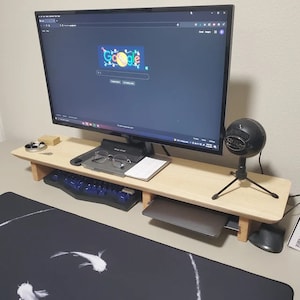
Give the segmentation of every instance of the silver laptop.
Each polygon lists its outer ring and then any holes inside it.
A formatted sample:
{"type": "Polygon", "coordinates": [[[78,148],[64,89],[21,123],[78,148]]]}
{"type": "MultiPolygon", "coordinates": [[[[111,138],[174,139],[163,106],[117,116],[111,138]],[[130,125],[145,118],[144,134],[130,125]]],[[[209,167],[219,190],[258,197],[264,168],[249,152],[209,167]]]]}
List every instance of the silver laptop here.
{"type": "Polygon", "coordinates": [[[228,215],[204,208],[186,203],[162,197],[156,197],[150,204],[148,207],[143,210],[143,215],[168,223],[191,230],[211,237],[218,237],[226,224],[228,220],[228,215]]]}

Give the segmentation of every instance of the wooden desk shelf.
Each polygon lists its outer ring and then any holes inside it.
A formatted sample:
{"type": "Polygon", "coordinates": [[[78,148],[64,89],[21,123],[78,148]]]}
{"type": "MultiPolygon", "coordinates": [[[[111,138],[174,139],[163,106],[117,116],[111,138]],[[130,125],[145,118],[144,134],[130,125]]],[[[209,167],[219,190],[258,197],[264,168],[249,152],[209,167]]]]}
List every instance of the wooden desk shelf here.
{"type": "Polygon", "coordinates": [[[247,241],[252,226],[254,222],[275,223],[282,219],[287,202],[291,185],[290,181],[280,178],[248,172],[248,176],[253,180],[279,196],[278,200],[274,198],[254,185],[246,181],[237,181],[232,185],[216,200],[211,199],[212,195],[217,192],[230,182],[233,178],[230,173],[233,169],[179,158],[173,158],[170,164],[149,181],[147,182],[127,177],[121,177],[101,172],[89,170],[81,166],[74,166],[69,163],[69,160],[98,146],[97,142],[76,138],[61,138],[61,143],[54,146],[50,146],[43,152],[52,152],[52,155],[43,155],[41,151],[33,153],[26,151],[24,147],[19,148],[13,151],[12,154],[31,163],[31,167],[34,180],[41,180],[54,169],[59,169],[99,179],[137,189],[142,191],[143,204],[145,208],[153,197],[157,195],[226,213],[234,215],[239,217],[239,224],[238,239],[241,241],[247,241]]]}

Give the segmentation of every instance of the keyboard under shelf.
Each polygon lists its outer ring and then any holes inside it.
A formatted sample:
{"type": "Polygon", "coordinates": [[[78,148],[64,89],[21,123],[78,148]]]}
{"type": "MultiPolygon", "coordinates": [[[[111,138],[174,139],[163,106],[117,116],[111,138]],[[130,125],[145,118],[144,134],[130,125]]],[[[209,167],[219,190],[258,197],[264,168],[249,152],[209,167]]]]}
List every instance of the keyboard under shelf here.
{"type": "Polygon", "coordinates": [[[76,199],[80,200],[93,202],[107,205],[126,211],[130,210],[137,202],[141,201],[141,192],[130,188],[96,179],[60,170],[54,170],[43,179],[45,183],[55,187],[59,188],[76,199]]]}

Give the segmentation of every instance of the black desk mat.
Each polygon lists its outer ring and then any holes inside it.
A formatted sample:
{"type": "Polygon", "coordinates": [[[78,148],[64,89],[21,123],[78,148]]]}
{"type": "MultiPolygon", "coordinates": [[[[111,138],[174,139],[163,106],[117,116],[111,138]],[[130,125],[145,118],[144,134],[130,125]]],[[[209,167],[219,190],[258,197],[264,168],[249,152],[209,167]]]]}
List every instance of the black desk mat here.
{"type": "Polygon", "coordinates": [[[241,300],[286,300],[293,299],[293,289],[286,284],[266,278],[155,242],[45,205],[13,193],[9,192],[0,196],[0,291],[1,299],[18,299],[27,300],[31,299],[82,300],[155,300],[216,300],[220,299],[241,300]]]}

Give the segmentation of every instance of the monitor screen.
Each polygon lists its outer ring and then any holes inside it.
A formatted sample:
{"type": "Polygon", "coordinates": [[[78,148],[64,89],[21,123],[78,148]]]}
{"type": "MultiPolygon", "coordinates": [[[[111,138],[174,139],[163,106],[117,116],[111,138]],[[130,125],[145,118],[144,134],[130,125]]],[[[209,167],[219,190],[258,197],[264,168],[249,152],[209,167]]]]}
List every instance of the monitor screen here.
{"type": "Polygon", "coordinates": [[[122,136],[138,140],[221,154],[223,141],[225,109],[228,81],[233,11],[233,5],[209,6],[135,9],[115,9],[68,11],[40,11],[35,13],[42,53],[50,102],[53,123],[122,136]]]}

